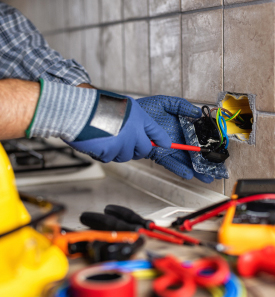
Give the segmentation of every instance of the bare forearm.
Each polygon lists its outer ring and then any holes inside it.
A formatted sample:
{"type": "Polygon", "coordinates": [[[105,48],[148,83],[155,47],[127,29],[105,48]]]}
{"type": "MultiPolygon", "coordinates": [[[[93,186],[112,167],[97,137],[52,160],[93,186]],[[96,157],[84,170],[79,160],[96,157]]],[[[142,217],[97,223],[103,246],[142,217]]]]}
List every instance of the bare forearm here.
{"type": "Polygon", "coordinates": [[[17,79],[2,79],[0,82],[0,109],[1,113],[0,124],[0,140],[24,137],[25,135],[25,131],[28,127],[33,117],[39,96],[40,92],[40,84],[37,82],[26,81],[17,79]]]}
{"type": "MultiPolygon", "coordinates": [[[[0,140],[18,138],[25,136],[25,132],[32,120],[39,97],[40,91],[40,83],[36,82],[26,81],[18,79],[2,79],[0,82],[0,109],[1,113],[0,124],[0,140]]],[[[84,88],[95,88],[88,84],[84,83],[77,86],[84,88]]]]}

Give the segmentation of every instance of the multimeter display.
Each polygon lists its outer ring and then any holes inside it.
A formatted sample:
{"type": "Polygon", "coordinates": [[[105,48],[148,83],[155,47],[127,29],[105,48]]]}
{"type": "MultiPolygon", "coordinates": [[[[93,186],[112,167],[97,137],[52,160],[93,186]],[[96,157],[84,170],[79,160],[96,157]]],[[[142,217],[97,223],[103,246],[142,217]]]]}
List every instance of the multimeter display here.
{"type": "MultiPolygon", "coordinates": [[[[274,225],[275,221],[275,201],[267,199],[267,200],[246,203],[237,206],[235,212],[232,223],[239,224],[255,224],[274,225]]],[[[238,196],[238,198],[257,194],[270,193],[275,193],[275,179],[270,180],[267,179],[263,180],[239,180],[235,192],[238,196]]]]}
{"type": "Polygon", "coordinates": [[[270,203],[270,201],[266,202],[252,202],[236,206],[236,210],[232,221],[232,223],[237,224],[257,224],[274,225],[275,213],[275,203],[270,203]]]}
{"type": "Polygon", "coordinates": [[[264,180],[258,179],[253,179],[249,180],[239,180],[236,187],[235,194],[237,194],[239,198],[257,194],[271,193],[275,193],[275,180],[273,179],[262,179],[264,180]]]}

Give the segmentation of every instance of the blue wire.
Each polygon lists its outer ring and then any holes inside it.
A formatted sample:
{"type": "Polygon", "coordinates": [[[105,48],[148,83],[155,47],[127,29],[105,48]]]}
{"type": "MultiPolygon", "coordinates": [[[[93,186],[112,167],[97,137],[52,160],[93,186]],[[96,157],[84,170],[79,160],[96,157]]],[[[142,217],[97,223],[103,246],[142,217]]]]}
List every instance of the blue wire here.
{"type": "Polygon", "coordinates": [[[148,261],[146,260],[138,259],[136,260],[123,261],[113,262],[108,262],[103,264],[102,266],[106,269],[118,269],[123,271],[127,271],[129,272],[142,269],[148,269],[152,268],[152,264],[148,261]]]}
{"type": "Polygon", "coordinates": [[[226,113],[222,111],[222,115],[223,114],[229,118],[232,117],[226,113]]]}
{"type": "Polygon", "coordinates": [[[229,139],[227,133],[227,125],[225,120],[224,117],[220,116],[219,115],[219,120],[218,118],[220,128],[223,134],[223,135],[226,139],[226,144],[225,148],[227,149],[229,144],[229,139]]]}
{"type": "Polygon", "coordinates": [[[229,280],[225,283],[225,293],[223,297],[241,297],[242,289],[241,285],[237,277],[232,273],[231,272],[229,280]]]}
{"type": "Polygon", "coordinates": [[[66,297],[70,296],[68,294],[69,286],[65,286],[67,287],[63,287],[58,290],[55,294],[54,297],[66,297]]]}

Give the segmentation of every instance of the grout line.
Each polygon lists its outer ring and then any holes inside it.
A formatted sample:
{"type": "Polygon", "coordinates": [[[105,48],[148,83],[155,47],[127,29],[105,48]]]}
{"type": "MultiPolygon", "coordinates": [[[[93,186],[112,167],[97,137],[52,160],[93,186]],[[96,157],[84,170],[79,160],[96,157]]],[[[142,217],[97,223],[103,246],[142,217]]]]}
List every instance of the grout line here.
{"type": "MultiPolygon", "coordinates": [[[[151,62],[151,44],[150,46],[151,35],[150,20],[147,21],[148,29],[148,48],[149,70],[149,89],[150,97],[152,94],[152,79],[151,62]]],[[[150,12],[149,1],[151,0],[147,0],[147,15],[148,17],[150,12]]],[[[150,160],[150,168],[154,168],[154,164],[153,160],[150,160]]]]}
{"type": "MultiPolygon", "coordinates": [[[[223,7],[222,14],[222,89],[224,92],[224,82],[225,78],[224,71],[224,58],[225,50],[224,33],[225,30],[224,25],[225,25],[224,18],[224,0],[222,2],[223,7]]],[[[225,196],[225,190],[226,192],[225,185],[225,180],[223,180],[223,193],[225,196]]]]}
{"type": "Polygon", "coordinates": [[[256,110],[256,114],[259,115],[266,116],[270,116],[275,117],[275,113],[271,112],[261,111],[256,110]]]}
{"type": "MultiPolygon", "coordinates": [[[[151,23],[148,19],[147,23],[148,27],[148,48],[149,70],[149,94],[152,95],[152,77],[151,64],[152,66],[151,59],[151,28],[151,23]]],[[[148,16],[149,14],[149,0],[147,0],[147,6],[148,16]]]]}
{"type": "MultiPolygon", "coordinates": [[[[146,17],[123,19],[115,21],[101,23],[101,17],[102,13],[101,4],[100,7],[100,23],[98,24],[85,25],[81,26],[67,28],[63,28],[51,31],[48,31],[42,32],[44,36],[57,34],[76,31],[80,30],[84,30],[94,28],[103,27],[121,24],[121,23],[125,23],[139,21],[148,21],[161,18],[166,18],[181,15],[188,14],[192,14],[200,12],[204,12],[208,11],[217,10],[222,8],[222,6],[218,6],[207,8],[197,9],[189,11],[175,11],[173,12],[160,14],[152,16],[146,16],[146,17]]],[[[148,3],[148,14],[149,12],[149,1],[148,3]]]]}
{"type": "Polygon", "coordinates": [[[242,3],[237,3],[226,5],[224,5],[224,8],[227,9],[241,7],[249,6],[258,5],[262,4],[275,2],[275,0],[255,0],[257,1],[253,1],[242,3]]]}
{"type": "MultiPolygon", "coordinates": [[[[125,24],[122,24],[122,44],[123,64],[123,70],[122,68],[123,74],[123,87],[125,93],[126,91],[126,47],[125,30],[125,24]]],[[[126,0],[121,0],[122,5],[121,7],[121,11],[122,19],[124,19],[124,1],[126,0]]]]}
{"type": "MultiPolygon", "coordinates": [[[[225,78],[224,69],[225,46],[225,36],[224,34],[225,30],[224,25],[225,27],[225,21],[224,14],[225,12],[223,8],[222,13],[222,91],[224,91],[224,82],[225,78]]],[[[223,1],[223,6],[224,4],[224,0],[223,1]]]]}
{"type": "Polygon", "coordinates": [[[180,62],[181,66],[180,73],[180,78],[181,92],[181,96],[182,98],[184,93],[183,86],[183,46],[182,29],[182,15],[180,18],[180,62]]]}

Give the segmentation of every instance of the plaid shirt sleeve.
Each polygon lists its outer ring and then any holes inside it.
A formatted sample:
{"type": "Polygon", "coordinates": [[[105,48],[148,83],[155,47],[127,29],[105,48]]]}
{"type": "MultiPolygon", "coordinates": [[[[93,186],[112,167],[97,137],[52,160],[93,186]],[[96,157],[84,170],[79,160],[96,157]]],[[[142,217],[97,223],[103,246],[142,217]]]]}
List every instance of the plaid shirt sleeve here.
{"type": "Polygon", "coordinates": [[[85,69],[73,59],[65,59],[57,52],[50,48],[46,41],[40,33],[31,22],[16,9],[0,2],[0,79],[7,78],[17,78],[32,81],[38,81],[40,77],[46,80],[75,86],[84,83],[91,83],[89,76],[85,69]]]}

